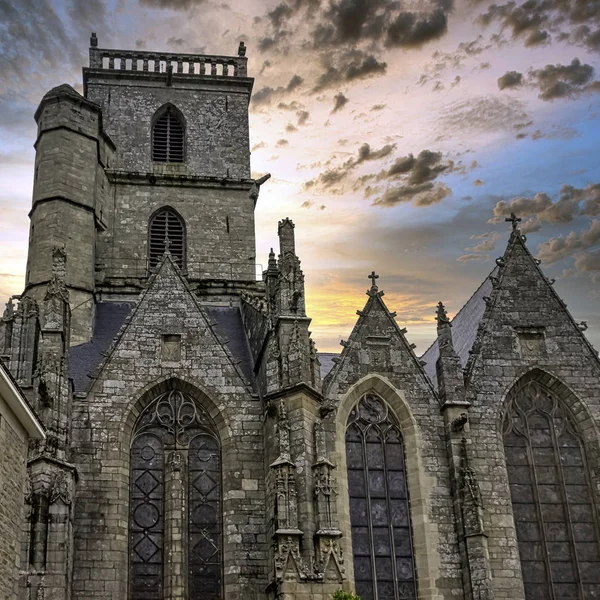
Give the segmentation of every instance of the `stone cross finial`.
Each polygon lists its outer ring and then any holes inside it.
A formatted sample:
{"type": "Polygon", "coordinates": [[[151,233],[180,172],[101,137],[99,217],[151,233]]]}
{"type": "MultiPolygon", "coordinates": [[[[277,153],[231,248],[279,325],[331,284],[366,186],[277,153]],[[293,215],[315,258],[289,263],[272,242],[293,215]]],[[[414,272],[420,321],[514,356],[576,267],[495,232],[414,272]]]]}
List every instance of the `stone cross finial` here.
{"type": "Polygon", "coordinates": [[[171,242],[168,236],[165,239],[165,245],[164,243],[165,248],[164,253],[166,254],[170,254],[170,250],[171,242]]]}
{"type": "Polygon", "coordinates": [[[376,274],[375,271],[371,271],[373,272],[369,275],[368,274],[368,278],[370,278],[372,282],[372,288],[377,288],[376,281],[379,277],[380,276],[376,274]]]}
{"type": "Polygon", "coordinates": [[[505,222],[511,222],[513,231],[516,231],[518,227],[518,223],[522,221],[522,219],[516,216],[517,215],[513,212],[512,211],[510,217],[505,218],[505,222]]]}
{"type": "Polygon", "coordinates": [[[447,314],[444,304],[440,301],[437,306],[436,317],[438,326],[449,323],[450,321],[447,314]]]}
{"type": "Polygon", "coordinates": [[[246,47],[244,42],[242,40],[239,44],[238,49],[238,56],[241,57],[245,57],[246,55],[246,47]]]}

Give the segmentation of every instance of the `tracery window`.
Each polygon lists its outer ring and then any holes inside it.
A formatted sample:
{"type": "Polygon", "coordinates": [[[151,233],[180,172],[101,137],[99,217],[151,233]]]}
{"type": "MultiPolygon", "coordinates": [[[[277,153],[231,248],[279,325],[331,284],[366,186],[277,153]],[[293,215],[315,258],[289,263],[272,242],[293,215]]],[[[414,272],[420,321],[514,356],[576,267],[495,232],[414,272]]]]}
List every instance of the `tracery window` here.
{"type": "Polygon", "coordinates": [[[175,162],[179,163],[184,162],[185,136],[185,131],[182,117],[173,106],[169,105],[159,111],[160,116],[155,120],[152,130],[152,160],[155,162],[175,162]]]}
{"type": "Polygon", "coordinates": [[[182,269],[185,265],[186,238],[185,233],[185,224],[182,217],[172,208],[167,207],[161,209],[154,214],[151,218],[149,226],[149,238],[148,242],[149,252],[149,267],[154,268],[158,265],[167,247],[177,265],[182,269]]]}
{"type": "Polygon", "coordinates": [[[171,391],[161,395],[145,409],[137,423],[131,448],[130,516],[129,530],[130,552],[130,587],[129,600],[161,600],[172,595],[174,587],[181,586],[181,572],[187,575],[188,600],[222,600],[222,547],[221,472],[220,446],[214,426],[208,414],[190,397],[179,391],[171,391]],[[181,539],[182,532],[187,532],[187,541],[181,539]],[[168,566],[164,559],[169,554],[168,566]]]}
{"type": "Polygon", "coordinates": [[[593,497],[588,464],[584,445],[571,415],[554,394],[537,382],[529,382],[515,393],[509,405],[504,424],[504,446],[525,590],[526,600],[556,600],[564,598],[590,599],[597,598],[600,587],[600,560],[598,514],[593,497]]]}
{"type": "Polygon", "coordinates": [[[370,393],[362,397],[350,413],[346,431],[346,451],[355,584],[357,593],[363,600],[411,600],[417,597],[405,463],[403,439],[396,419],[385,402],[377,395],[370,393]]]}

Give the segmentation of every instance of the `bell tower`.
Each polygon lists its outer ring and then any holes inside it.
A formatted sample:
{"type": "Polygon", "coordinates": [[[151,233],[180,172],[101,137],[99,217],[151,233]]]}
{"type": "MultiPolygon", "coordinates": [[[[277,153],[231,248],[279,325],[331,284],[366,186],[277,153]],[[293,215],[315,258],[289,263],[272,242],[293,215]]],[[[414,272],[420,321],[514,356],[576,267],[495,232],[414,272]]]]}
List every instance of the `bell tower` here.
{"type": "Polygon", "coordinates": [[[253,80],[247,76],[246,46],[241,41],[236,56],[226,56],[99,49],[97,35],[91,34],[89,67],[83,69],[84,97],[100,109],[103,128],[115,145],[114,158],[105,169],[113,200],[105,213],[106,229],[98,234],[96,249],[96,290],[102,299],[137,295],[167,246],[198,295],[222,300],[255,282],[255,253],[254,210],[256,199],[254,182],[250,177],[248,109],[253,80]]]}

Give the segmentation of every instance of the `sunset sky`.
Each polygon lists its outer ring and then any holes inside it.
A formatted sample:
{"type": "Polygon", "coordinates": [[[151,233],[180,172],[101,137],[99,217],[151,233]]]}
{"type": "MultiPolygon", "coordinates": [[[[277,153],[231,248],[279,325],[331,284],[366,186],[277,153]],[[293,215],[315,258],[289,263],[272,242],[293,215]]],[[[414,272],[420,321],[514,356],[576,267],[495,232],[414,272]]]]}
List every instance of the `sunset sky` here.
{"type": "Polygon", "coordinates": [[[421,354],[435,337],[435,304],[442,299],[453,316],[475,290],[504,251],[510,227],[503,219],[513,210],[520,215],[529,246],[576,319],[588,321],[588,338],[600,349],[600,0],[486,0],[249,0],[224,3],[201,0],[131,0],[97,1],[0,0],[0,302],[22,291],[31,198],[35,133],[33,114],[44,92],[65,81],[81,91],[81,67],[86,65],[90,31],[98,33],[99,47],[235,55],[239,41],[247,43],[250,74],[255,80],[250,119],[253,174],[273,176],[262,188],[257,207],[257,262],[266,265],[269,248],[277,243],[277,221],[288,216],[296,223],[296,246],[306,275],[308,312],[319,351],[338,351],[366,300],[367,274],[375,269],[388,306],[421,354]]]}

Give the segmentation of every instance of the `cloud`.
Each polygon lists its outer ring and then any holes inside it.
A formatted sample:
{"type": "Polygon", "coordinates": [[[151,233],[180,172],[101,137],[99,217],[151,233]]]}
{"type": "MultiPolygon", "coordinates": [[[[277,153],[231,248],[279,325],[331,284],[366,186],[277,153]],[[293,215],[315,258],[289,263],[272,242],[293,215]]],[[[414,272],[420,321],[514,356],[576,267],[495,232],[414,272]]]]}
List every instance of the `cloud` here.
{"type": "Polygon", "coordinates": [[[490,255],[480,254],[468,254],[460,256],[456,259],[459,262],[463,263],[475,261],[486,261],[490,259],[490,255]]]}
{"type": "Polygon", "coordinates": [[[276,146],[279,147],[283,147],[288,146],[289,142],[287,139],[280,139],[276,142],[276,146]]]}
{"type": "Polygon", "coordinates": [[[553,237],[539,245],[538,250],[538,257],[546,264],[551,264],[565,258],[585,250],[592,248],[600,243],[600,220],[594,219],[587,230],[583,230],[579,233],[572,231],[566,236],[553,237]]]}
{"type": "Polygon", "coordinates": [[[179,11],[186,11],[198,5],[206,4],[206,0],[139,0],[140,5],[152,8],[165,9],[179,11]]]}
{"type": "Polygon", "coordinates": [[[334,113],[340,110],[347,104],[349,100],[343,93],[340,92],[334,96],[334,106],[331,112],[334,113]]]}
{"type": "Polygon", "coordinates": [[[487,239],[473,247],[469,247],[465,248],[465,252],[489,252],[496,249],[496,242],[492,239],[487,239]]]}
{"type": "Polygon", "coordinates": [[[463,134],[468,133],[475,134],[500,131],[508,131],[512,132],[517,124],[529,120],[529,116],[525,110],[525,104],[521,101],[508,97],[486,96],[476,96],[471,98],[453,103],[447,106],[438,119],[438,128],[449,134],[459,131],[463,134]]]}
{"type": "Polygon", "coordinates": [[[536,232],[542,229],[542,224],[540,220],[534,215],[527,220],[521,224],[520,229],[521,233],[526,234],[536,232]]]}
{"type": "Polygon", "coordinates": [[[308,120],[310,116],[309,112],[305,110],[299,110],[296,112],[297,120],[297,125],[300,126],[305,125],[308,120]]]}
{"type": "Polygon", "coordinates": [[[182,38],[181,37],[177,37],[171,36],[167,41],[167,45],[178,47],[182,47],[182,46],[186,45],[186,41],[182,38]]]}
{"type": "Polygon", "coordinates": [[[285,128],[285,131],[289,133],[295,132],[298,131],[298,128],[294,125],[292,123],[288,123],[285,128]]]}
{"type": "Polygon", "coordinates": [[[313,91],[316,92],[339,85],[341,83],[346,83],[385,74],[387,67],[387,63],[379,61],[374,55],[365,53],[359,50],[353,50],[337,55],[326,55],[322,60],[322,64],[324,71],[318,78],[313,91]]]}
{"type": "Polygon", "coordinates": [[[569,65],[551,64],[546,65],[543,69],[533,70],[529,72],[530,81],[539,88],[540,92],[539,97],[544,100],[551,100],[559,98],[572,97],[588,90],[600,91],[600,82],[591,82],[594,75],[594,68],[590,65],[581,63],[576,57],[569,65]]]}
{"type": "MultiPolygon", "coordinates": [[[[263,87],[253,94],[251,106],[271,105],[275,99],[281,98],[281,97],[294,91],[301,86],[304,80],[299,75],[294,74],[286,86],[279,86],[275,88],[268,86],[263,87]]],[[[279,107],[282,108],[286,107],[285,103],[280,102],[279,107]]]]}
{"type": "Polygon", "coordinates": [[[560,41],[586,46],[590,50],[596,51],[600,49],[600,6],[596,1],[574,0],[533,0],[520,4],[512,0],[502,4],[493,4],[477,18],[477,22],[486,26],[494,22],[500,23],[501,31],[509,31],[513,40],[521,40],[527,48],[544,45],[550,42],[553,36],[560,41]]]}
{"type": "Polygon", "coordinates": [[[518,87],[522,86],[523,80],[523,74],[515,71],[507,72],[497,80],[498,86],[500,90],[518,87]]]}
{"type": "Polygon", "coordinates": [[[510,216],[512,211],[520,217],[536,216],[538,220],[553,223],[564,223],[571,222],[576,217],[581,215],[592,217],[600,214],[600,184],[591,184],[584,188],[578,188],[568,185],[562,185],[558,199],[555,203],[546,193],[538,193],[533,198],[523,197],[517,197],[508,202],[503,200],[498,202],[493,209],[494,215],[492,222],[500,222],[503,217],[510,216]]]}
{"type": "MultiPolygon", "coordinates": [[[[363,143],[359,148],[356,158],[352,157],[347,160],[341,165],[329,169],[320,174],[318,178],[307,181],[304,185],[306,189],[318,185],[323,188],[327,188],[346,179],[356,167],[365,162],[369,161],[380,160],[390,155],[396,148],[396,144],[387,144],[379,149],[372,149],[368,143],[363,143]]],[[[367,178],[373,178],[370,174],[367,178]]]]}
{"type": "Polygon", "coordinates": [[[476,186],[476,187],[485,185],[485,181],[482,180],[478,178],[473,181],[473,185],[476,186]]]}

